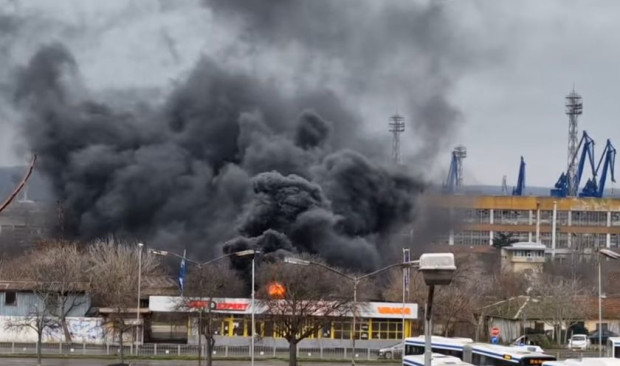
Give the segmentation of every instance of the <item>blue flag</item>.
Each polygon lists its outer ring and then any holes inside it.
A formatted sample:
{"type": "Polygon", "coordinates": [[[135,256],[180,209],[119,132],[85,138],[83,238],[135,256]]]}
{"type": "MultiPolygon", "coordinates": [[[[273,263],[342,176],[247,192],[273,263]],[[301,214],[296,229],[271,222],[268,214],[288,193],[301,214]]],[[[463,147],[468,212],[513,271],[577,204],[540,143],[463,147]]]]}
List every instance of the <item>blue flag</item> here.
{"type": "Polygon", "coordinates": [[[183,256],[180,267],[179,278],[179,283],[181,290],[181,295],[183,295],[184,290],[185,286],[186,274],[186,261],[185,259],[186,253],[185,249],[183,255],[183,256]]]}

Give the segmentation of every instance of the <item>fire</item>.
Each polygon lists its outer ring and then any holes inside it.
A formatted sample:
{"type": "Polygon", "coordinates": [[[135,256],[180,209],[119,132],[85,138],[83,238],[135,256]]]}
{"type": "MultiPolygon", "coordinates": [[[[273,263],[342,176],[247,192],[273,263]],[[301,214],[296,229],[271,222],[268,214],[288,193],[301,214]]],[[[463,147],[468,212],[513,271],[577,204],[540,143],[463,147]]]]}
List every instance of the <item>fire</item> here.
{"type": "Polygon", "coordinates": [[[268,289],[268,294],[272,297],[278,298],[282,298],[284,297],[286,293],[286,289],[284,285],[278,282],[273,282],[269,284],[268,289]]]}

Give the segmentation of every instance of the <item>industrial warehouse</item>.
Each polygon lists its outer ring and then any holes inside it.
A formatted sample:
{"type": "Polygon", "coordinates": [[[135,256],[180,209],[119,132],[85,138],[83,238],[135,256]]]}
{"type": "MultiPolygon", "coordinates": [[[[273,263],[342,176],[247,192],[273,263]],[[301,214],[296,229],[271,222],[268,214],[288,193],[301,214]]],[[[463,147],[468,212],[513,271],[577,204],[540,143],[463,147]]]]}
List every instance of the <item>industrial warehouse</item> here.
{"type": "Polygon", "coordinates": [[[500,233],[516,242],[540,243],[545,246],[547,255],[560,258],[570,253],[593,254],[599,248],[617,248],[620,244],[620,198],[608,197],[611,193],[605,189],[608,179],[615,183],[614,170],[616,150],[608,139],[598,160],[595,154],[595,141],[584,131],[579,141],[578,117],[583,113],[583,104],[581,96],[573,90],[566,97],[566,113],[569,118],[568,158],[566,171],[562,172],[558,180],[546,196],[539,194],[527,195],[525,159],[521,158],[516,185],[510,194],[504,175],[501,195],[468,193],[463,182],[463,162],[467,155],[466,147],[459,146],[454,149],[448,176],[442,188],[444,194],[434,198],[433,204],[443,209],[445,215],[449,216],[454,227],[440,240],[441,244],[472,246],[494,245],[496,234],[500,233]]]}
{"type": "Polygon", "coordinates": [[[447,240],[450,245],[478,246],[483,245],[493,245],[495,233],[507,233],[520,242],[534,242],[544,244],[548,249],[548,253],[561,255],[573,251],[591,253],[598,247],[615,248],[620,245],[620,199],[608,198],[603,199],[570,197],[564,198],[524,196],[485,196],[454,195],[438,197],[436,201],[437,205],[442,206],[459,220],[458,228],[450,234],[447,240]]]}

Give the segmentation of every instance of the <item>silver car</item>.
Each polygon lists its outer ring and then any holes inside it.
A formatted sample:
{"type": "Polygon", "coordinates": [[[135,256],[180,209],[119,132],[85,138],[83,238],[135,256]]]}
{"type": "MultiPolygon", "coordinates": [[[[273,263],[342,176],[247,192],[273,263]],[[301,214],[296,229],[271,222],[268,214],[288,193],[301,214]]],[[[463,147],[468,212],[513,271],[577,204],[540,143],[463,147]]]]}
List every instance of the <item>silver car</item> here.
{"type": "Polygon", "coordinates": [[[379,350],[378,358],[383,359],[391,359],[400,358],[402,357],[403,347],[403,342],[396,344],[379,350]]]}

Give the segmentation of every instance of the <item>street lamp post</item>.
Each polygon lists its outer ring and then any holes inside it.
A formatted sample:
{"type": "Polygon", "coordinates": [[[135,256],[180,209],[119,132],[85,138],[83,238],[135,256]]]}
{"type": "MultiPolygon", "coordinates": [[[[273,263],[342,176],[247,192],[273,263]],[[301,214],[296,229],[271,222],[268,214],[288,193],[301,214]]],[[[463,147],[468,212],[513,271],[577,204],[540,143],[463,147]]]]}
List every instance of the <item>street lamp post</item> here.
{"type": "MultiPolygon", "coordinates": [[[[261,253],[260,251],[252,249],[239,251],[226,254],[201,263],[187,258],[177,253],[161,250],[149,250],[149,252],[156,255],[165,256],[171,255],[185,260],[190,263],[194,264],[200,268],[218,261],[222,259],[235,256],[240,257],[245,257],[252,256],[251,293],[251,326],[252,330],[251,341],[251,349],[250,353],[251,359],[251,365],[254,366],[254,350],[255,328],[255,263],[256,255],[261,253]]],[[[199,327],[199,342],[202,335],[199,327]]],[[[199,354],[199,365],[200,363],[200,352],[199,354]]],[[[202,316],[202,309],[199,315],[202,316]]]]}
{"type": "Polygon", "coordinates": [[[603,349],[602,340],[602,290],[601,261],[601,256],[611,259],[616,260],[620,259],[620,254],[610,250],[606,249],[599,249],[598,264],[598,325],[599,353],[599,357],[602,357],[602,347],[603,349]]]}
{"type": "Polygon", "coordinates": [[[142,260],[142,252],[144,245],[143,243],[138,243],[138,284],[137,297],[136,320],[136,347],[139,342],[139,328],[140,320],[141,286],[141,282],[142,260]]]}
{"type": "Polygon", "coordinates": [[[425,341],[424,366],[431,366],[432,352],[431,342],[432,310],[432,305],[434,294],[435,285],[447,285],[451,283],[453,275],[456,270],[454,262],[454,255],[451,253],[428,253],[421,256],[419,260],[419,271],[423,273],[424,280],[429,289],[428,297],[426,306],[425,317],[425,341]]]}
{"type": "Polygon", "coordinates": [[[252,256],[251,273],[251,347],[250,351],[251,361],[251,365],[254,366],[255,355],[254,351],[255,337],[255,289],[255,262],[256,254],[260,254],[260,251],[251,249],[234,253],[232,254],[241,257],[252,256]]]}
{"type": "Polygon", "coordinates": [[[351,364],[355,366],[355,352],[357,309],[357,289],[360,281],[378,274],[385,271],[396,267],[409,266],[413,266],[418,264],[418,261],[412,261],[408,263],[401,263],[393,264],[370,273],[359,276],[353,276],[321,263],[290,257],[285,257],[283,262],[296,265],[314,265],[328,270],[349,280],[353,283],[353,301],[352,324],[352,333],[351,337],[352,343],[351,364]]]}

